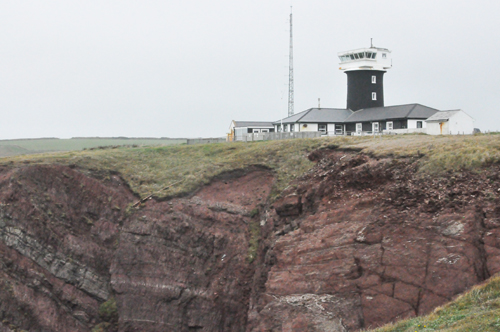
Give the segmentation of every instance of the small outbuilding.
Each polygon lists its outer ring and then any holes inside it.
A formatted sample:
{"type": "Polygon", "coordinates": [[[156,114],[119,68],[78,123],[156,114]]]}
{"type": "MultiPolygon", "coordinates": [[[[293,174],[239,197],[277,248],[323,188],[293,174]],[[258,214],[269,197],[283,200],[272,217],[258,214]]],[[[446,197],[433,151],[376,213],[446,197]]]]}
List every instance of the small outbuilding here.
{"type": "Polygon", "coordinates": [[[431,116],[426,120],[427,128],[427,134],[432,135],[460,135],[464,134],[468,135],[474,133],[474,119],[462,110],[450,110],[448,111],[440,111],[431,116]]]}
{"type": "Polygon", "coordinates": [[[232,120],[229,128],[230,132],[228,135],[228,141],[245,141],[246,136],[250,134],[270,133],[275,131],[275,128],[272,122],[258,121],[238,121],[232,120]]]}

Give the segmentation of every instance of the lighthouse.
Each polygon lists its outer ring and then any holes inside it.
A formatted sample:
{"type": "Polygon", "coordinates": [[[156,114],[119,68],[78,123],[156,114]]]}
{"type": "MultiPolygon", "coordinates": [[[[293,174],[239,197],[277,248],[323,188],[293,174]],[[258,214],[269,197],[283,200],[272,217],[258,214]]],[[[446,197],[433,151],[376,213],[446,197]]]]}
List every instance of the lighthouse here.
{"type": "Polygon", "coordinates": [[[352,50],[338,53],[340,61],[340,70],[344,71],[347,75],[347,109],[354,111],[375,107],[384,107],[383,80],[384,73],[392,67],[391,51],[387,49],[372,46],[371,47],[352,50]]]}

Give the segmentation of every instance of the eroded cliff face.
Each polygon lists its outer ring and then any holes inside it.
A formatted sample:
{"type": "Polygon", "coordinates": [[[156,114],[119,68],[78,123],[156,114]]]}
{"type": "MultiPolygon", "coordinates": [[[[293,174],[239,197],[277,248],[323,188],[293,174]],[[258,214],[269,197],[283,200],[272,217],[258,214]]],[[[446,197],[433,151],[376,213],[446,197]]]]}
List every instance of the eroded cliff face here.
{"type": "Polygon", "coordinates": [[[353,331],[363,328],[375,327],[402,318],[425,314],[477,283],[500,271],[500,214],[498,165],[477,173],[463,173],[440,177],[416,176],[416,160],[374,159],[367,156],[348,152],[323,150],[311,154],[310,158],[318,161],[317,166],[283,194],[284,198],[274,204],[276,212],[267,219],[265,228],[270,235],[266,241],[270,249],[266,253],[267,276],[263,293],[253,298],[249,328],[253,331],[353,331]]]}
{"type": "Polygon", "coordinates": [[[250,169],[243,172],[230,173],[213,181],[211,185],[204,187],[193,196],[161,202],[149,201],[143,209],[132,217],[122,230],[120,240],[111,269],[111,286],[117,294],[121,331],[245,331],[249,298],[254,269],[249,258],[249,246],[251,217],[269,195],[274,179],[268,170],[250,169]]]}
{"type": "Polygon", "coordinates": [[[5,169],[0,176],[0,322],[0,331],[89,331],[93,329],[115,331],[245,331],[249,299],[255,264],[251,256],[256,254],[259,234],[258,211],[263,209],[273,183],[273,175],[269,170],[256,167],[224,174],[189,197],[160,202],[149,200],[138,210],[131,211],[130,205],[137,200],[119,177],[91,172],[92,176],[68,167],[58,166],[26,166],[13,169],[5,169]],[[119,323],[102,325],[104,319],[99,313],[100,305],[111,298],[117,303],[119,323]]]}
{"type": "Polygon", "coordinates": [[[110,266],[118,239],[120,226],[125,220],[123,212],[133,197],[129,190],[118,177],[114,176],[102,181],[89,177],[68,167],[53,166],[30,166],[4,170],[0,175],[0,314],[2,331],[18,330],[35,331],[86,331],[97,322],[99,304],[109,298],[112,291],[110,284],[110,266]]]}
{"type": "Polygon", "coordinates": [[[7,167],[0,171],[0,331],[220,331],[354,331],[405,317],[424,314],[500,270],[500,182],[497,165],[477,173],[463,173],[440,177],[417,176],[417,159],[376,159],[354,152],[324,149],[309,155],[317,164],[311,171],[294,181],[270,207],[268,200],[274,179],[272,170],[256,167],[224,174],[189,196],[162,201],[148,200],[138,211],[129,208],[137,199],[118,175],[55,165],[7,167]],[[98,308],[111,299],[116,302],[118,322],[103,324],[107,319],[98,308]]]}

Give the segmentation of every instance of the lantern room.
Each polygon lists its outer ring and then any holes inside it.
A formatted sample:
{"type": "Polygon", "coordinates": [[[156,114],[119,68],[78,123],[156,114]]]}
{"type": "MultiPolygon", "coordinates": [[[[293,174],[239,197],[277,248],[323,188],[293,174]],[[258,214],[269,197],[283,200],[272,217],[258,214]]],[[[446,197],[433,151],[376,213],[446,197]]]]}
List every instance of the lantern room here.
{"type": "Polygon", "coordinates": [[[359,70],[373,70],[386,71],[392,67],[391,51],[387,49],[383,48],[369,47],[371,48],[363,48],[337,53],[340,60],[340,70],[346,71],[359,70]]]}

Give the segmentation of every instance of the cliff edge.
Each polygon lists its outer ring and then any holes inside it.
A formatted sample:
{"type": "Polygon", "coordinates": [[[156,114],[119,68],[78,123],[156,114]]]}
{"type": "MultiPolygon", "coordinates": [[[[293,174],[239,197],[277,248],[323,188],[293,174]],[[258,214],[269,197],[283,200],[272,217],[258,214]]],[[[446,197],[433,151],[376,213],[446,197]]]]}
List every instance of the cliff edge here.
{"type": "MultiPolygon", "coordinates": [[[[6,162],[0,169],[0,331],[357,331],[405,318],[424,315],[500,271],[500,170],[497,163],[482,164],[479,168],[447,171],[434,175],[421,172],[423,153],[404,156],[379,155],[356,149],[312,141],[310,150],[301,148],[302,157],[311,165],[305,173],[292,176],[283,188],[277,186],[285,178],[275,159],[265,156],[270,162],[249,163],[231,170],[224,169],[191,191],[169,196],[154,196],[134,208],[139,198],[136,188],[144,187],[145,177],[136,177],[136,187],[126,174],[102,167],[88,167],[88,151],[80,161],[6,162]]],[[[167,159],[174,156],[160,151],[167,159]]]]}

